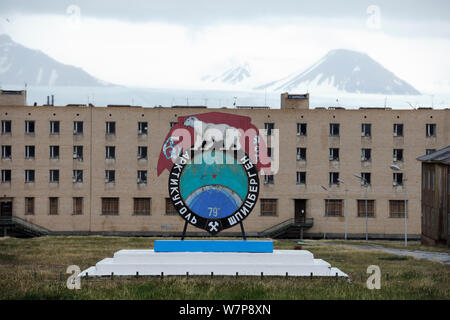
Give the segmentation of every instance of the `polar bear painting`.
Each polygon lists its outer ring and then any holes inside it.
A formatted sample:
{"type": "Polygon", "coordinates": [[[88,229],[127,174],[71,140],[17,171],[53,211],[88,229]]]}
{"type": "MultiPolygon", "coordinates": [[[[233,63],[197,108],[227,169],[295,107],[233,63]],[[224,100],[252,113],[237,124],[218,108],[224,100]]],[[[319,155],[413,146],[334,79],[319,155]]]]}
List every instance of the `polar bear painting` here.
{"type": "Polygon", "coordinates": [[[199,150],[202,146],[205,141],[205,144],[204,150],[209,150],[214,144],[218,142],[223,141],[223,146],[225,150],[231,150],[234,144],[237,150],[241,149],[240,140],[241,133],[237,128],[230,126],[226,124],[216,124],[204,122],[193,116],[189,116],[184,123],[185,126],[194,128],[196,136],[194,147],[194,149],[199,150]]]}

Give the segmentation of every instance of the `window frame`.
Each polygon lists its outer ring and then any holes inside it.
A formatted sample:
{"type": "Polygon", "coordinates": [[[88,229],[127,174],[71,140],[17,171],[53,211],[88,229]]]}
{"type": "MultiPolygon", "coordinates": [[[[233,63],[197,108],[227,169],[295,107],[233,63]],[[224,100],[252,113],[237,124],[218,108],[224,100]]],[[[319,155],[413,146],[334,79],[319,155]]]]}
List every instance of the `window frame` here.
{"type": "Polygon", "coordinates": [[[49,215],[58,215],[59,203],[59,198],[57,197],[49,197],[49,215]]]}
{"type": "Polygon", "coordinates": [[[171,198],[166,197],[165,200],[165,215],[168,216],[175,216],[179,215],[178,211],[175,208],[171,199],[171,198]]]}
{"type": "Polygon", "coordinates": [[[72,215],[83,215],[83,197],[73,197],[72,206],[72,215]],[[79,200],[82,203],[78,203],[79,200]]]}
{"type": "Polygon", "coordinates": [[[299,147],[297,149],[297,153],[296,157],[297,161],[307,161],[307,148],[299,147]]]}
{"type": "Polygon", "coordinates": [[[327,217],[343,217],[343,211],[344,203],[342,199],[325,199],[325,211],[324,216],[327,217]],[[332,212],[330,208],[334,210],[332,212]]]}
{"type": "Polygon", "coordinates": [[[52,183],[59,183],[59,170],[57,169],[50,169],[49,172],[49,182],[52,183]],[[56,180],[55,177],[55,172],[56,174],[56,180]]]}
{"type": "Polygon", "coordinates": [[[296,184],[299,185],[306,185],[306,175],[307,175],[306,171],[297,171],[296,176],[296,184]]]}
{"type": "MultiPolygon", "coordinates": [[[[389,200],[389,218],[403,218],[404,220],[405,214],[405,200],[389,200]]],[[[408,219],[408,199],[406,202],[406,216],[408,219]]]]}
{"type": "Polygon", "coordinates": [[[2,120],[2,130],[1,132],[3,135],[12,134],[12,121],[10,120],[2,120]],[[6,129],[8,128],[7,123],[9,126],[9,130],[6,129]]]}
{"type": "Polygon", "coordinates": [[[267,199],[260,199],[260,216],[265,217],[277,217],[278,215],[278,199],[269,199],[265,198],[267,199]]]}
{"type": "Polygon", "coordinates": [[[329,126],[329,136],[332,137],[340,137],[340,123],[330,123],[329,126]]]}
{"type": "Polygon", "coordinates": [[[84,122],[82,121],[74,121],[73,124],[73,135],[83,135],[84,133],[84,122]]]}
{"type": "Polygon", "coordinates": [[[307,123],[297,123],[297,136],[302,136],[306,137],[307,135],[307,123]]]}
{"type": "Polygon", "coordinates": [[[56,120],[51,120],[50,123],[50,135],[59,135],[60,133],[60,121],[56,120]],[[57,130],[54,129],[57,128],[57,130]],[[56,124],[56,128],[55,126],[56,124]]]}
{"type": "Polygon", "coordinates": [[[120,198],[118,197],[102,197],[101,200],[101,215],[106,216],[118,216],[120,211],[120,198]]]}
{"type": "Polygon", "coordinates": [[[24,171],[25,179],[25,183],[34,183],[35,181],[35,170],[31,169],[25,169],[24,171]]]}
{"type": "Polygon", "coordinates": [[[2,159],[12,159],[12,146],[10,145],[2,145],[2,156],[1,154],[2,159]],[[5,151],[9,150],[9,154],[8,156],[7,154],[8,152],[5,151]]]}
{"type": "Polygon", "coordinates": [[[138,216],[150,216],[151,214],[151,198],[149,197],[141,197],[137,198],[133,198],[133,215],[138,216]],[[141,206],[138,205],[141,204],[141,206]]]}
{"type": "Polygon", "coordinates": [[[10,169],[2,169],[1,172],[1,183],[11,183],[12,179],[12,170],[10,169]],[[9,176],[9,179],[5,179],[8,177],[6,176],[9,176]],[[7,175],[7,173],[8,173],[10,174],[7,175]]]}
{"type": "Polygon", "coordinates": [[[106,135],[116,135],[116,122],[114,121],[106,121],[106,125],[105,132],[106,135]]]}
{"type": "Polygon", "coordinates": [[[138,135],[148,135],[148,122],[138,122],[138,135]]]}
{"type": "Polygon", "coordinates": [[[376,216],[376,200],[372,199],[357,199],[357,217],[360,218],[365,218],[364,205],[365,207],[365,201],[367,201],[367,217],[370,218],[375,218],[376,216]]]}
{"type": "Polygon", "coordinates": [[[137,184],[147,184],[147,178],[148,174],[147,170],[138,170],[137,173],[137,184]],[[144,176],[144,180],[143,178],[144,176]]]}
{"type": "Polygon", "coordinates": [[[36,131],[36,127],[35,122],[34,120],[25,120],[25,134],[28,135],[34,135],[36,131]],[[32,126],[32,131],[30,130],[30,126],[32,126]]]}
{"type": "Polygon", "coordinates": [[[74,169],[73,171],[72,178],[73,183],[83,183],[83,170],[78,169],[74,169]]]}
{"type": "Polygon", "coordinates": [[[394,123],[393,126],[393,133],[394,137],[404,137],[404,124],[402,123],[394,123]],[[401,131],[400,133],[398,132],[401,131]]]}
{"type": "Polygon", "coordinates": [[[361,130],[361,136],[364,137],[370,137],[372,136],[371,131],[372,133],[372,124],[370,123],[362,123],[361,130]]]}

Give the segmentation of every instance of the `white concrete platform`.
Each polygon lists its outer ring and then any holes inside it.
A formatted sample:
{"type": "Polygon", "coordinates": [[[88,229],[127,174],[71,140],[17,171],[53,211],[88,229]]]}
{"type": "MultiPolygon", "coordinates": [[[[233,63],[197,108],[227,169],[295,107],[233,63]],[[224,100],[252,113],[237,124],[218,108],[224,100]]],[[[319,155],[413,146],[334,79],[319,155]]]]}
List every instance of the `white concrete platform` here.
{"type": "Polygon", "coordinates": [[[120,250],[114,254],[114,258],[105,258],[94,266],[83,271],[79,276],[109,276],[112,272],[116,276],[134,276],[138,271],[139,275],[159,275],[163,272],[165,276],[172,275],[186,275],[187,271],[191,275],[211,275],[212,271],[216,275],[234,276],[238,274],[244,276],[260,276],[262,271],[265,276],[285,276],[287,272],[289,276],[311,276],[330,277],[338,275],[340,278],[349,276],[320,258],[316,260],[311,252],[304,250],[276,250],[272,253],[255,253],[197,252],[155,252],[151,250],[120,250]]]}

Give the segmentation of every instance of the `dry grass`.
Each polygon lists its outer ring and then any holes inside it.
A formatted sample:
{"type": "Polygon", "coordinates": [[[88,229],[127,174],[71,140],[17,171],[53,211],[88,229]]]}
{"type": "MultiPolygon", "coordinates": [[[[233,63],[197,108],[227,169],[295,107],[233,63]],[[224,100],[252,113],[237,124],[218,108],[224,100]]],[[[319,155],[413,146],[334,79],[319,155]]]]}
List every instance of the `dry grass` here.
{"type": "MultiPolygon", "coordinates": [[[[323,259],[350,275],[353,282],[349,283],[344,279],[294,278],[266,277],[262,280],[258,277],[216,277],[166,277],[162,280],[158,277],[124,278],[82,280],[82,290],[67,290],[65,282],[68,276],[65,272],[68,265],[78,265],[82,269],[92,266],[105,257],[112,257],[113,253],[121,249],[148,249],[153,247],[154,238],[93,237],[48,237],[29,239],[4,238],[0,240],[0,299],[188,299],[230,299],[234,300],[259,299],[269,300],[274,299],[450,299],[450,266],[434,262],[403,257],[399,261],[396,256],[374,251],[363,251],[347,245],[327,245],[322,241],[307,241],[312,245],[303,247],[314,253],[315,257],[323,259]],[[368,290],[362,277],[369,265],[379,265],[382,272],[382,290],[368,290]],[[58,280],[62,272],[63,280],[58,280]],[[389,280],[385,279],[389,272],[389,280]]],[[[297,242],[275,240],[275,247],[279,249],[293,249],[297,242]]]]}

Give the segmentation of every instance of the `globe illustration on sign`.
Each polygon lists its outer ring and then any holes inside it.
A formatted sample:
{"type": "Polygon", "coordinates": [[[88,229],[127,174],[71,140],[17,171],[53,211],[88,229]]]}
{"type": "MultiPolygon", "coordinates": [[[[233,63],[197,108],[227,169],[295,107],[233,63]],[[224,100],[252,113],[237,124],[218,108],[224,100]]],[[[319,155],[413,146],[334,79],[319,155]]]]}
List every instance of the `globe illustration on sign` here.
{"type": "Polygon", "coordinates": [[[180,189],[181,197],[187,206],[194,214],[207,219],[223,219],[233,214],[241,207],[245,200],[248,192],[248,181],[247,174],[240,162],[230,153],[219,151],[208,151],[195,155],[185,167],[180,178],[180,189]]]}

